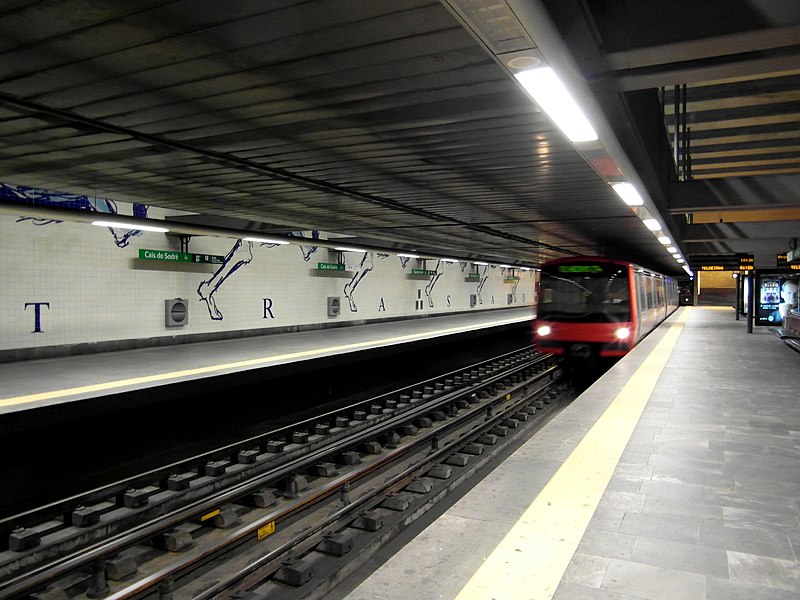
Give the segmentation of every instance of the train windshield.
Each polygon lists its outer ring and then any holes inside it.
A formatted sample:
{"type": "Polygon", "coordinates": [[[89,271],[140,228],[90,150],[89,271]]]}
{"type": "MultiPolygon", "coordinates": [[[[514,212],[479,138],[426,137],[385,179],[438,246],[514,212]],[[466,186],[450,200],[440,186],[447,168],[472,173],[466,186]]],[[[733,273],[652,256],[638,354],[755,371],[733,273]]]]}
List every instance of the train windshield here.
{"type": "Polygon", "coordinates": [[[537,318],[555,321],[588,322],[617,322],[630,320],[630,304],[627,268],[621,265],[592,263],[584,264],[568,264],[552,265],[542,270],[541,277],[540,295],[537,318]]]}

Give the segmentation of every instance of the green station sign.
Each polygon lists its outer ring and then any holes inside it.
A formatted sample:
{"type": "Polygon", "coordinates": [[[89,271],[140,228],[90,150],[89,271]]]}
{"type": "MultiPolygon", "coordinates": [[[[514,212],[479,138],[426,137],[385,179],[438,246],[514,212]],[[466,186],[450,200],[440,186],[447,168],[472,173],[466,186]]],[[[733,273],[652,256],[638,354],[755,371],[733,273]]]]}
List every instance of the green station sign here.
{"type": "Polygon", "coordinates": [[[345,271],[345,263],[335,263],[317,262],[317,270],[340,271],[345,271]]]}
{"type": "Polygon", "coordinates": [[[145,260],[154,260],[172,262],[184,262],[200,264],[223,264],[225,256],[219,255],[200,254],[180,252],[168,250],[139,249],[138,254],[139,258],[145,260]]]}
{"type": "Polygon", "coordinates": [[[432,276],[436,274],[436,270],[424,269],[412,268],[411,273],[413,275],[421,275],[432,276]]]}
{"type": "Polygon", "coordinates": [[[480,273],[468,273],[464,279],[480,281],[481,277],[480,273]]]}

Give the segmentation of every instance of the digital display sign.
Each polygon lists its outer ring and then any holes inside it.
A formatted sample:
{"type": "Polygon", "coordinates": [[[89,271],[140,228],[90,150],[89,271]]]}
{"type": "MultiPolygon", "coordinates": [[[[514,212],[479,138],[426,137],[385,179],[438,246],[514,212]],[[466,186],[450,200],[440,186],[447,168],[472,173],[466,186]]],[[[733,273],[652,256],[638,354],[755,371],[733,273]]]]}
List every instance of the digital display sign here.
{"type": "Polygon", "coordinates": [[[559,265],[558,270],[562,273],[602,273],[603,271],[602,267],[598,265],[559,265]]]}
{"type": "Polygon", "coordinates": [[[754,270],[754,256],[751,254],[738,254],[738,260],[739,264],[738,269],[741,272],[748,272],[754,270]]]}

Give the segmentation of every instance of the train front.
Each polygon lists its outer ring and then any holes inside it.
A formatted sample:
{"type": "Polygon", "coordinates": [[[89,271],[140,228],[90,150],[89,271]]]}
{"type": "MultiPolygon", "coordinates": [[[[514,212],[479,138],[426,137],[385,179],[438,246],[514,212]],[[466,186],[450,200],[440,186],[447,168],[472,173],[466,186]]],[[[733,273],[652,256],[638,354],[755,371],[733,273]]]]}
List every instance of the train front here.
{"type": "Polygon", "coordinates": [[[588,359],[624,356],[630,349],[634,341],[635,324],[632,314],[630,268],[628,264],[598,259],[593,260],[570,258],[545,263],[542,268],[538,307],[533,327],[533,338],[539,350],[576,359],[588,359]]]}

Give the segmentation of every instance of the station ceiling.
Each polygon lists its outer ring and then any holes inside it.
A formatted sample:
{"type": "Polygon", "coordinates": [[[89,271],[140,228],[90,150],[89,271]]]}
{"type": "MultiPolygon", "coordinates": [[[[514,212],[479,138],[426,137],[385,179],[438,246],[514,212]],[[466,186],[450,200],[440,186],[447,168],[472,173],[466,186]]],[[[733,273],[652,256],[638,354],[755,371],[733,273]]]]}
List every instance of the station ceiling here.
{"type": "Polygon", "coordinates": [[[757,268],[769,267],[800,233],[800,3],[781,0],[735,0],[626,2],[621,0],[241,0],[223,3],[216,0],[3,0],[0,9],[0,182],[188,211],[184,221],[264,233],[321,230],[374,246],[529,265],[560,256],[596,254],[629,259],[667,273],[683,274],[680,266],[642,221],[654,217],[690,266],[737,253],[755,253],[757,268]],[[598,131],[598,142],[570,142],[516,81],[515,72],[534,63],[552,65],[598,131]],[[609,185],[622,180],[634,182],[646,200],[642,207],[629,207],[609,185]]]}

